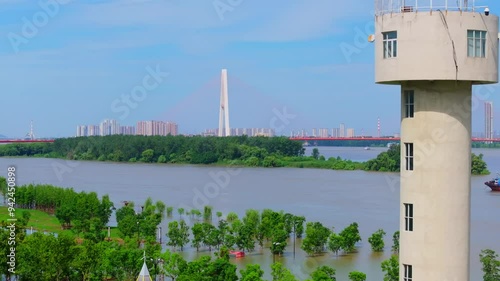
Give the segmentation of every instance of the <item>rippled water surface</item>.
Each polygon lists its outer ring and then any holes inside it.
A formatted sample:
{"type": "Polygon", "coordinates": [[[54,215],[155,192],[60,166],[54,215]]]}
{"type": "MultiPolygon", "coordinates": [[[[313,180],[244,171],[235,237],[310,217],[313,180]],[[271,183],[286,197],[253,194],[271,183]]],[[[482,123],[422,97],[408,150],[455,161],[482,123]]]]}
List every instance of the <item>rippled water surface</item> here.
{"type": "MultiPolygon", "coordinates": [[[[122,201],[129,200],[139,203],[150,197],[156,200],[161,200],[170,206],[201,209],[205,205],[214,206],[214,211],[235,212],[242,216],[245,210],[251,208],[260,210],[267,208],[303,215],[310,221],[319,221],[328,226],[340,230],[354,221],[358,222],[363,240],[359,245],[359,253],[338,257],[330,253],[320,257],[308,258],[300,248],[300,239],[296,244],[296,256],[293,255],[293,239],[289,244],[285,256],[275,258],[282,261],[303,281],[310,271],[319,265],[329,265],[336,268],[338,280],[347,280],[348,271],[358,270],[367,273],[368,280],[379,281],[383,279],[379,263],[389,257],[392,235],[398,228],[399,200],[398,174],[357,171],[335,171],[329,170],[278,168],[274,169],[254,168],[242,168],[236,169],[207,166],[190,166],[68,161],[51,159],[19,158],[0,158],[0,171],[6,171],[8,165],[15,165],[18,170],[18,184],[35,183],[46,183],[64,187],[72,187],[78,191],[96,191],[99,195],[109,194],[115,205],[120,206],[122,201]],[[385,253],[377,254],[372,253],[367,238],[380,227],[387,231],[385,253]]],[[[478,256],[481,249],[490,248],[500,253],[500,245],[496,238],[500,230],[500,193],[492,193],[482,184],[492,176],[477,176],[472,178],[471,272],[471,280],[481,280],[482,276],[478,256]]],[[[387,148],[373,148],[369,149],[345,147],[319,147],[320,153],[327,157],[338,156],[356,161],[365,161],[374,157],[387,148]]],[[[267,249],[263,250],[257,249],[254,253],[233,262],[239,265],[258,262],[268,273],[273,257],[267,249]]],[[[500,170],[500,149],[472,149],[475,154],[482,153],[492,174],[500,170]]],[[[191,258],[204,253],[188,248],[184,255],[191,258]]],[[[312,148],[308,146],[306,154],[310,154],[312,148]]],[[[163,222],[161,228],[166,229],[167,222],[163,222]]]]}

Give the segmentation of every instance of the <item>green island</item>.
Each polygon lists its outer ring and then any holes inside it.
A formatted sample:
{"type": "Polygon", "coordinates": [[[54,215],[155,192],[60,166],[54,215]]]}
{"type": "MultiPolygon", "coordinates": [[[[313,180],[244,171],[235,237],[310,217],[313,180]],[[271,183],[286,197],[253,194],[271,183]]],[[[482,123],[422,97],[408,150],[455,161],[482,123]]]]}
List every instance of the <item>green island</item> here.
{"type": "MultiPolygon", "coordinates": [[[[314,148],[310,156],[305,155],[305,150],[301,142],[291,140],[286,137],[249,137],[245,136],[233,137],[169,136],[145,136],[113,135],[101,137],[82,137],[57,139],[52,143],[9,144],[0,146],[0,156],[17,157],[35,157],[58,158],[73,160],[155,163],[215,165],[254,167],[278,167],[315,168],[339,170],[358,170],[388,172],[398,172],[400,168],[400,145],[392,145],[387,152],[382,152],[374,159],[364,162],[357,162],[337,157],[325,158],[318,149],[314,148]]],[[[490,173],[482,155],[472,155],[471,172],[474,175],[486,175],[490,173]]]]}
{"type": "MultiPolygon", "coordinates": [[[[337,233],[320,222],[308,222],[304,216],[266,209],[260,211],[249,208],[241,218],[234,212],[227,213],[215,212],[211,206],[204,206],[203,210],[178,208],[174,214],[174,208],[160,201],[154,202],[150,197],[140,206],[142,211],[137,212],[133,202],[129,202],[117,210],[106,194],[100,198],[95,192],[76,192],[70,188],[63,188],[50,185],[29,185],[16,187],[16,202],[4,202],[6,206],[1,208],[0,237],[9,243],[0,243],[0,272],[8,281],[14,276],[9,265],[11,257],[15,254],[17,280],[57,281],[98,280],[113,280],[128,281],[136,280],[145,257],[145,261],[155,279],[159,275],[178,281],[204,280],[209,281],[263,281],[264,270],[257,264],[251,264],[240,270],[230,261],[231,250],[262,254],[263,249],[268,248],[273,255],[283,255],[286,247],[292,240],[301,239],[301,249],[311,256],[334,254],[338,259],[356,254],[361,238],[358,225],[355,221],[337,233]],[[184,259],[181,253],[188,244],[197,250],[208,251],[208,255],[189,261],[184,259]],[[168,220],[168,229],[165,234],[167,250],[163,251],[155,231],[163,220],[168,220]],[[106,226],[115,209],[118,226],[110,234],[106,226]],[[15,229],[7,219],[17,218],[15,229]],[[25,230],[36,228],[35,234],[25,230]]],[[[336,270],[328,266],[320,266],[310,274],[308,281],[330,281],[341,280],[362,281],[368,278],[364,272],[352,271],[346,276],[336,276],[336,270]]],[[[381,270],[385,273],[384,280],[398,281],[399,230],[392,235],[391,258],[381,263],[381,270]]],[[[496,253],[489,249],[481,251],[480,258],[485,278],[494,278],[500,275],[500,262],[496,253]]],[[[294,281],[299,280],[280,262],[273,262],[270,269],[272,281],[294,281]]],[[[373,252],[385,251],[384,237],[386,233],[382,228],[367,238],[373,252]]],[[[6,178],[0,177],[0,186],[5,199],[7,184],[6,178]]]]}

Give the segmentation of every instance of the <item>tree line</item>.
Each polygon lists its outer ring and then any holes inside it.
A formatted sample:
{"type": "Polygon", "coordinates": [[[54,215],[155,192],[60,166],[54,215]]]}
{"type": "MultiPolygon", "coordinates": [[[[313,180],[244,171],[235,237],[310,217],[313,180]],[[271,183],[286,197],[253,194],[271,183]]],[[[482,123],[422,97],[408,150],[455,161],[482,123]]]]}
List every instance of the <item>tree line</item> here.
{"type": "Polygon", "coordinates": [[[267,157],[294,156],[300,156],[304,152],[301,142],[292,141],[285,137],[255,137],[241,136],[218,138],[220,137],[182,136],[147,136],[125,135],[66,138],[57,139],[52,143],[12,144],[0,146],[0,156],[32,156],[58,158],[62,158],[74,160],[85,160],[142,162],[207,164],[237,160],[252,162],[256,159],[263,162],[267,157]]]}
{"type": "MultiPolygon", "coordinates": [[[[388,151],[380,153],[375,159],[370,160],[365,163],[364,169],[368,171],[395,172],[399,172],[401,164],[401,156],[400,154],[401,148],[399,144],[395,144],[390,147],[388,151]]],[[[487,165],[483,158],[483,154],[475,155],[473,152],[471,155],[471,175],[487,175],[491,173],[487,170],[487,165]]]]}
{"type": "MultiPolygon", "coordinates": [[[[90,160],[124,162],[163,163],[210,164],[232,165],[256,167],[280,167],[319,168],[339,170],[359,170],[389,172],[400,172],[400,144],[393,145],[385,152],[380,153],[376,158],[365,162],[357,162],[337,157],[331,157],[327,159],[315,147],[310,157],[305,155],[301,142],[291,140],[286,137],[257,137],[239,136],[222,138],[218,137],[184,136],[147,136],[113,135],[109,136],[82,137],[57,139],[52,143],[12,144],[0,146],[0,156],[25,156],[59,158],[74,160],[90,160]]],[[[475,175],[484,175],[489,173],[482,154],[478,155],[472,154],[471,161],[471,173],[475,175]]]]}

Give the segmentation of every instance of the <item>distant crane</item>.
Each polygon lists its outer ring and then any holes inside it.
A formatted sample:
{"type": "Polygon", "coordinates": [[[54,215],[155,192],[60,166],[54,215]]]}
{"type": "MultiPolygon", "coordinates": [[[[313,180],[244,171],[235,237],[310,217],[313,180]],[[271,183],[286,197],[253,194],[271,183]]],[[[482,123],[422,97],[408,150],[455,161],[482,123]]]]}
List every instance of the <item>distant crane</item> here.
{"type": "Polygon", "coordinates": [[[35,140],[35,138],[33,126],[33,120],[31,120],[30,125],[30,131],[26,134],[26,138],[30,140],[35,140]]]}

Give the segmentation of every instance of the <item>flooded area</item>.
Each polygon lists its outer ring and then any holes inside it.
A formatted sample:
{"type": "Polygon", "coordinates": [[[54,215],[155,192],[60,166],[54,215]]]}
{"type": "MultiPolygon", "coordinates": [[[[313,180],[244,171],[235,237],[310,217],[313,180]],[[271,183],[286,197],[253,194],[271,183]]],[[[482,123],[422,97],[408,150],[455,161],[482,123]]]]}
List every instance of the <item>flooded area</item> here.
{"type": "MultiPolygon", "coordinates": [[[[18,173],[18,184],[41,183],[73,188],[77,191],[95,191],[100,195],[109,194],[116,207],[121,207],[123,201],[134,201],[138,206],[149,197],[176,208],[203,209],[204,204],[214,206],[214,212],[220,211],[226,214],[232,211],[242,216],[247,208],[260,210],[268,208],[305,216],[308,221],[318,221],[339,231],[353,222],[358,222],[363,241],[359,245],[359,253],[338,257],[331,253],[319,257],[309,258],[300,248],[301,241],[297,240],[294,258],[292,238],[283,257],[274,257],[288,266],[299,279],[304,280],[313,269],[320,265],[328,265],[336,268],[338,280],[346,280],[348,272],[355,270],[365,272],[369,280],[378,281],[383,279],[380,263],[389,257],[393,233],[399,228],[399,174],[356,171],[339,171],[315,169],[271,168],[229,168],[209,166],[196,166],[67,161],[54,159],[0,158],[0,171],[6,171],[8,166],[16,165],[18,173]],[[367,238],[380,227],[386,231],[386,249],[384,253],[372,253],[367,238]]],[[[500,231],[500,193],[492,193],[483,183],[491,176],[473,176],[472,181],[471,269],[471,280],[480,280],[482,275],[479,260],[479,251],[488,247],[500,253],[500,245],[494,238],[500,231]]],[[[387,148],[373,148],[366,150],[362,147],[319,147],[319,152],[327,157],[339,157],[364,162],[375,157],[387,148]]],[[[261,250],[257,247],[255,253],[250,253],[244,258],[232,261],[239,265],[259,263],[269,276],[269,267],[274,259],[268,249],[261,250]]],[[[493,176],[500,169],[500,149],[472,149],[475,154],[482,153],[493,176]]],[[[184,254],[188,259],[207,252],[196,253],[195,249],[188,247],[184,254]]],[[[163,221],[161,229],[167,230],[167,221],[163,221]]],[[[308,147],[306,154],[310,155],[312,147],[308,147]]],[[[174,210],[174,219],[179,217],[174,210]]]]}

